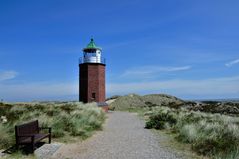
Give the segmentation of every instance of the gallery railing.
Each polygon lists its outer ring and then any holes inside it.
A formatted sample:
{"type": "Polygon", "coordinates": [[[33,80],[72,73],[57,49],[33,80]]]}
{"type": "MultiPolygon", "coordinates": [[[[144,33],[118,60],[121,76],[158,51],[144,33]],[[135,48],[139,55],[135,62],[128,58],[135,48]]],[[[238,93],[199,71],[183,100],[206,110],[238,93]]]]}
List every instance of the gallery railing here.
{"type": "Polygon", "coordinates": [[[106,64],[106,59],[102,57],[101,58],[95,57],[87,57],[89,58],[85,57],[81,57],[80,59],[79,57],[79,64],[86,63],[97,63],[106,64]]]}

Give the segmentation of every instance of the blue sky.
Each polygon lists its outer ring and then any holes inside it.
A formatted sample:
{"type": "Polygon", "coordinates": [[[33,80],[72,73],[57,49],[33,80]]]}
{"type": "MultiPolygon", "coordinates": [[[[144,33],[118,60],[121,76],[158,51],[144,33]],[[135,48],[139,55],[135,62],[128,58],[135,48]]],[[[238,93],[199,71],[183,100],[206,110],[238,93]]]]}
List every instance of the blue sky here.
{"type": "Polygon", "coordinates": [[[198,1],[186,0],[123,0],[119,1],[113,0],[90,1],[76,0],[43,0],[39,1],[33,0],[1,0],[0,5],[0,99],[7,101],[57,100],[78,100],[78,58],[82,56],[82,48],[88,44],[91,36],[95,39],[96,44],[103,48],[103,54],[107,61],[106,71],[107,83],[107,96],[132,93],[144,94],[153,93],[166,93],[186,99],[239,98],[239,19],[239,0],[202,0],[198,1]]]}

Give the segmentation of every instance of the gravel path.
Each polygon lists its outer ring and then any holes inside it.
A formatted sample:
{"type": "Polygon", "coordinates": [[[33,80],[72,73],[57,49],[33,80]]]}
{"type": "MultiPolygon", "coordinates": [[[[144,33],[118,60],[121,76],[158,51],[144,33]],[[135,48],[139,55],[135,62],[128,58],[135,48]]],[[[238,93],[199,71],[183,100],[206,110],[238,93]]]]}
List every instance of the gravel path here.
{"type": "Polygon", "coordinates": [[[99,132],[95,135],[87,140],[83,142],[74,144],[67,144],[61,147],[52,157],[53,158],[61,159],[65,158],[86,159],[171,159],[182,158],[176,154],[171,152],[167,148],[160,146],[160,139],[151,132],[150,130],[144,129],[144,121],[139,119],[135,114],[124,112],[111,112],[108,114],[109,118],[107,120],[104,131],[99,132]]]}

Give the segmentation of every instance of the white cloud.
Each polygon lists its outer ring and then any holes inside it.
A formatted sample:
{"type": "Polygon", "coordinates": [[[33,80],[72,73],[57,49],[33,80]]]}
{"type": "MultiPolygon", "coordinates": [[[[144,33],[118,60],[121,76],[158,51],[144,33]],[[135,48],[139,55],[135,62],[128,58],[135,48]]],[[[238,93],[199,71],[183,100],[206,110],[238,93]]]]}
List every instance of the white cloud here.
{"type": "Polygon", "coordinates": [[[230,67],[236,64],[239,64],[239,59],[238,59],[231,61],[225,64],[225,66],[230,67]]]}
{"type": "Polygon", "coordinates": [[[200,97],[207,98],[212,98],[219,97],[223,98],[230,97],[239,97],[239,76],[234,76],[236,77],[220,78],[207,79],[195,80],[179,79],[164,81],[155,81],[145,82],[123,83],[112,83],[108,85],[108,92],[106,93],[113,95],[117,94],[138,93],[142,94],[153,93],[158,93],[162,92],[179,96],[188,97],[193,96],[196,98],[202,98],[200,97]]]}
{"type": "Polygon", "coordinates": [[[139,76],[146,77],[157,74],[157,73],[162,72],[170,72],[183,71],[191,69],[191,66],[172,67],[168,67],[154,66],[141,66],[143,67],[139,67],[131,68],[125,71],[122,75],[122,77],[128,77],[132,76],[133,77],[137,76],[137,77],[139,76]]]}
{"type": "Polygon", "coordinates": [[[0,71],[0,81],[3,81],[15,78],[18,74],[17,72],[13,71],[0,71]]]}

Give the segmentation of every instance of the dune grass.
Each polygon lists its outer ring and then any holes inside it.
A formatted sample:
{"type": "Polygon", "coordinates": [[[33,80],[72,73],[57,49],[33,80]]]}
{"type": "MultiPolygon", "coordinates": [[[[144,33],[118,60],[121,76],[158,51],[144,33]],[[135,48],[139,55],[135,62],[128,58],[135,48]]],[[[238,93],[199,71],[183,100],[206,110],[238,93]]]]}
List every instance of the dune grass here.
{"type": "MultiPolygon", "coordinates": [[[[9,104],[5,104],[1,103],[0,108],[1,116],[7,119],[4,121],[0,120],[0,148],[6,148],[14,144],[15,140],[14,135],[14,127],[15,125],[38,119],[41,126],[47,126],[52,127],[52,136],[59,141],[60,139],[69,137],[80,137],[82,140],[92,135],[95,130],[100,130],[105,119],[105,113],[94,103],[88,104],[84,104],[77,102],[65,102],[59,103],[49,102],[47,103],[25,103],[9,104]]],[[[63,140],[67,142],[67,139],[63,140]]]]}
{"type": "Polygon", "coordinates": [[[193,150],[200,154],[214,158],[223,158],[236,159],[239,155],[239,117],[232,117],[224,115],[189,111],[185,109],[174,109],[166,107],[156,107],[145,113],[148,118],[146,124],[146,128],[164,129],[171,130],[172,133],[176,133],[178,141],[191,144],[193,150]]]}

